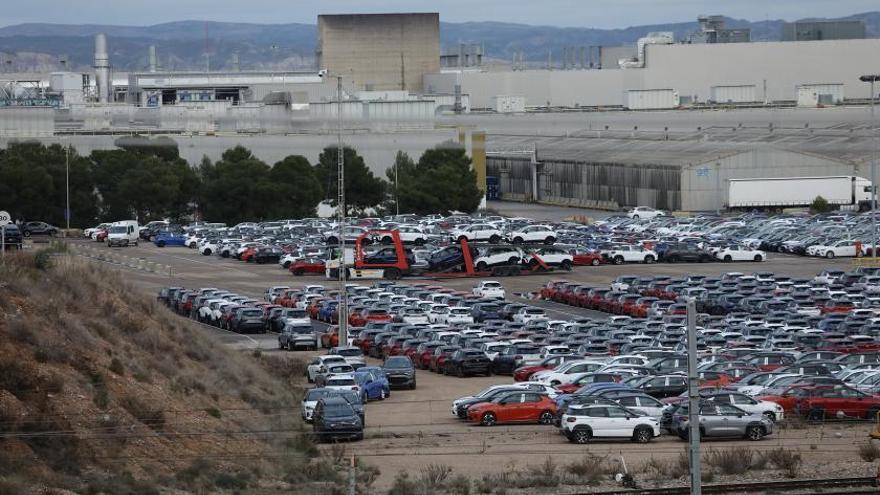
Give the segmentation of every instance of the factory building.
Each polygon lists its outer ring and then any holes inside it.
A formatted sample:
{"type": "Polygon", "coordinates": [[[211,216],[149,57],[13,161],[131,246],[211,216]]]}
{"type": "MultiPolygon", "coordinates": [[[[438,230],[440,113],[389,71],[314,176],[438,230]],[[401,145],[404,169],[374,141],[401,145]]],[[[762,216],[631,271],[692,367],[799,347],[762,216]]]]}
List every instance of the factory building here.
{"type": "MultiPolygon", "coordinates": [[[[853,39],[816,42],[714,43],[643,43],[644,59],[633,62],[629,68],[608,68],[607,48],[601,52],[602,70],[521,70],[507,71],[475,70],[440,72],[425,76],[425,89],[432,92],[453,93],[457,84],[469,97],[473,109],[490,109],[496,95],[519,95],[525,97],[527,108],[555,107],[569,108],[586,107],[627,107],[628,91],[671,90],[681,96],[681,103],[704,103],[712,99],[712,88],[723,86],[754,86],[756,102],[795,104],[798,100],[798,87],[812,84],[841,85],[840,92],[848,98],[862,100],[869,97],[869,87],[858,79],[863,74],[880,73],[880,39],[853,39]]],[[[619,53],[632,53],[627,49],[621,49],[619,53]]]]}
{"type": "Polygon", "coordinates": [[[440,65],[439,13],[411,13],[398,14],[319,15],[318,20],[318,52],[319,68],[335,75],[343,75],[358,90],[392,90],[421,91],[424,86],[424,74],[439,72],[440,65]]]}
{"type": "Polygon", "coordinates": [[[853,39],[864,39],[866,36],[866,28],[864,23],[860,21],[799,21],[801,22],[786,23],[783,25],[782,36],[782,41],[813,41],[830,40],[853,39]]]}

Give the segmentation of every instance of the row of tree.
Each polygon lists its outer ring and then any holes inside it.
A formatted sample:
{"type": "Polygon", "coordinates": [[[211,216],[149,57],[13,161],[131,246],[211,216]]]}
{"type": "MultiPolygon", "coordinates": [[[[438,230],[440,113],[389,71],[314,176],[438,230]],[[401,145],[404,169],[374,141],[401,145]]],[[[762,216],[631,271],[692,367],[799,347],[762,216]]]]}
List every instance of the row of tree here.
{"type": "MultiPolygon", "coordinates": [[[[314,216],[319,202],[326,199],[335,206],[338,187],[337,147],[326,147],[314,165],[301,155],[291,155],[271,166],[256,157],[246,148],[238,146],[224,152],[219,161],[213,162],[206,157],[194,168],[180,156],[176,143],[169,139],[136,138],[117,139],[117,150],[95,150],[88,156],[81,156],[72,148],[33,142],[12,143],[5,149],[0,149],[0,208],[9,211],[15,219],[44,221],[64,227],[68,169],[72,227],[87,227],[99,222],[133,218],[143,221],[168,218],[179,222],[195,216],[208,220],[233,224],[241,221],[314,216]]],[[[348,214],[356,214],[373,208],[379,213],[394,212],[422,214],[453,211],[472,212],[479,206],[482,193],[477,187],[470,160],[461,147],[445,146],[426,151],[417,162],[400,151],[385,180],[373,174],[354,148],[344,147],[346,198],[348,214]]]]}

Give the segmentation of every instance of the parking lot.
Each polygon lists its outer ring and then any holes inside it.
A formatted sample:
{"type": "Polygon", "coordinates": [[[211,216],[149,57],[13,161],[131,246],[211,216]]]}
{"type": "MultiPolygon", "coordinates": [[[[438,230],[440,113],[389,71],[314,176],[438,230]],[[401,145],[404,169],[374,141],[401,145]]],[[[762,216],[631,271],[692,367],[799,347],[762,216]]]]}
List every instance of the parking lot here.
{"type": "MultiPolygon", "coordinates": [[[[546,455],[553,454],[559,462],[573,460],[587,450],[591,453],[624,459],[632,467],[652,457],[677,456],[686,444],[675,437],[661,436],[648,448],[624,441],[603,441],[587,447],[568,443],[554,427],[535,425],[499,426],[488,428],[470,425],[454,418],[449,406],[453,399],[474,393],[490,385],[511,382],[510,378],[501,376],[461,378],[440,375],[427,371],[418,371],[419,382],[417,390],[394,391],[390,398],[367,405],[366,440],[348,446],[349,451],[365,457],[382,468],[384,475],[389,476],[401,469],[413,469],[435,461],[450,465],[457,472],[478,476],[491,464],[498,469],[540,463],[546,455]]],[[[149,297],[164,286],[219,287],[259,299],[267,287],[275,285],[302,286],[308,284],[331,285],[335,282],[319,276],[295,277],[275,264],[259,265],[213,256],[203,256],[194,250],[181,247],[158,248],[150,244],[118,249],[119,253],[170,267],[168,273],[149,273],[128,268],[120,268],[125,277],[149,297]]],[[[763,263],[721,263],[608,265],[579,267],[570,272],[557,272],[502,279],[510,301],[538,290],[549,281],[560,279],[593,284],[607,284],[620,275],[669,275],[700,274],[715,276],[731,271],[769,271],[794,277],[808,278],[827,268],[848,269],[852,261],[843,259],[830,260],[782,255],[773,255],[763,263]]],[[[749,444],[751,448],[770,449],[782,446],[800,449],[808,462],[858,460],[855,444],[864,441],[872,425],[830,423],[803,429],[781,429],[762,442],[749,444]]],[[[240,335],[205,326],[221,343],[243,349],[259,348],[269,353],[279,353],[275,334],[240,335]]],[[[582,317],[606,318],[607,314],[547,301],[530,301],[529,304],[544,307],[549,318],[572,319],[582,317]]],[[[432,284],[459,290],[469,290],[477,283],[475,279],[432,280],[432,284]]],[[[713,440],[707,446],[717,448],[738,444],[743,441],[713,440]]],[[[309,357],[315,352],[297,352],[288,354],[309,357]]],[[[374,359],[368,359],[368,364],[381,364],[374,359]]],[[[75,244],[89,244],[84,240],[75,240],[75,244]]]]}

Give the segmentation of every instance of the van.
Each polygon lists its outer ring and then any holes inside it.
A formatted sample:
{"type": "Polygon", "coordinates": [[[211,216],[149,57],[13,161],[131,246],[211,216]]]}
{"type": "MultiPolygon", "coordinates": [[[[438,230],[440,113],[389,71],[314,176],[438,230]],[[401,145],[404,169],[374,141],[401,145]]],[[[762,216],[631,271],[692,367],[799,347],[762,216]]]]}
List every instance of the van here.
{"type": "Polygon", "coordinates": [[[139,231],[139,226],[137,221],[131,220],[121,221],[112,223],[109,229],[106,242],[108,247],[117,246],[121,246],[138,245],[139,231]]]}

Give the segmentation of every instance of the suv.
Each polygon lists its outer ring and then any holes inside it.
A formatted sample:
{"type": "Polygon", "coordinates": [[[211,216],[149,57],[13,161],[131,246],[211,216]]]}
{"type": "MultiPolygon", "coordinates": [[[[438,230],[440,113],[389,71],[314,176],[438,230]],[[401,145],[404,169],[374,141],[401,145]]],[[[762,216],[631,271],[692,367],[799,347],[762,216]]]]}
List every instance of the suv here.
{"type": "Polygon", "coordinates": [[[4,235],[3,239],[4,245],[0,247],[0,249],[4,249],[8,247],[14,247],[21,250],[22,240],[22,236],[21,232],[15,224],[8,224],[2,227],[4,235]]]}
{"type": "Polygon", "coordinates": [[[59,234],[60,230],[59,228],[48,224],[44,222],[35,221],[33,222],[27,222],[22,225],[22,233],[24,237],[29,237],[33,235],[47,235],[53,237],[59,234]]]}
{"type": "Polygon", "coordinates": [[[312,416],[313,432],[320,441],[344,438],[358,440],[363,440],[363,422],[360,416],[346,399],[338,396],[330,395],[320,399],[315,406],[312,416]]]}
{"type": "MultiPolygon", "coordinates": [[[[463,253],[460,246],[448,246],[432,253],[428,260],[429,269],[442,271],[452,269],[464,263],[463,253]]],[[[472,259],[476,259],[478,255],[478,249],[469,246],[472,259]]]]}
{"type": "MultiPolygon", "coordinates": [[[[701,400],[699,413],[700,431],[702,437],[744,437],[754,441],[761,440],[764,436],[772,434],[774,423],[764,416],[749,413],[732,405],[701,400]]],[[[671,428],[681,439],[686,440],[689,436],[688,414],[689,406],[686,402],[679,405],[673,414],[671,428]]]]}
{"type": "Polygon", "coordinates": [[[482,350],[471,349],[460,349],[452,354],[446,361],[445,372],[450,375],[454,374],[460,377],[463,377],[470,374],[474,375],[479,374],[483,374],[487,376],[491,376],[491,362],[482,350]]]}
{"type": "Polygon", "coordinates": [[[561,417],[561,426],[563,434],[567,437],[570,442],[581,444],[588,443],[594,437],[630,438],[634,442],[647,443],[661,434],[659,422],[655,417],[640,416],[633,411],[620,406],[600,404],[590,404],[588,405],[571,405],[561,417]]]}
{"type": "Polygon", "coordinates": [[[660,261],[671,262],[709,262],[715,260],[713,256],[708,252],[699,248],[692,244],[675,244],[670,246],[664,251],[660,257],[660,261]]]}
{"type": "Polygon", "coordinates": [[[278,336],[279,349],[295,350],[296,348],[317,349],[317,337],[316,333],[310,324],[287,324],[278,336]]]}
{"type": "Polygon", "coordinates": [[[400,387],[412,389],[416,389],[416,371],[409,357],[403,356],[391,356],[386,359],[383,365],[383,369],[391,387],[400,387]]]}

